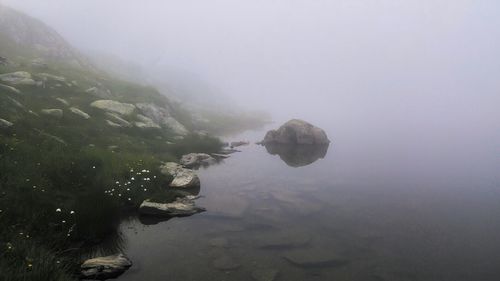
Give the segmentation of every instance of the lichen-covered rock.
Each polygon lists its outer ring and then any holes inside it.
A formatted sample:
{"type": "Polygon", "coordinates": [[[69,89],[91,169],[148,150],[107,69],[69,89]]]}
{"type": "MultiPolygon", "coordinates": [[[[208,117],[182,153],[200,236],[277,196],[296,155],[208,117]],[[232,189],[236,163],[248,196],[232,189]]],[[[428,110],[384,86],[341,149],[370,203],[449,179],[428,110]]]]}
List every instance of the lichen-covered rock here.
{"type": "Polygon", "coordinates": [[[212,164],[216,162],[215,158],[214,158],[208,154],[204,153],[191,153],[184,155],[181,157],[180,164],[187,168],[193,168],[212,164]]]}
{"type": "Polygon", "coordinates": [[[59,109],[42,109],[41,112],[42,114],[58,118],[62,118],[63,116],[63,110],[59,109]]]}
{"type": "Polygon", "coordinates": [[[86,260],[81,266],[81,273],[84,278],[89,279],[102,280],[110,278],[116,278],[132,266],[132,262],[125,256],[121,254],[117,254],[119,255],[115,255],[95,258],[86,260]]]}
{"type": "Polygon", "coordinates": [[[12,125],[13,127],[13,123],[8,121],[4,119],[1,119],[0,117],[0,129],[6,129],[11,127],[12,125]]]}
{"type": "Polygon", "coordinates": [[[136,127],[141,128],[161,128],[160,126],[151,119],[143,115],[139,114],[137,115],[137,119],[141,121],[137,122],[134,123],[136,127]]]}
{"type": "Polygon", "coordinates": [[[143,201],[139,208],[139,212],[144,215],[165,216],[169,217],[182,216],[189,216],[201,212],[205,211],[205,209],[200,207],[196,206],[194,200],[198,197],[189,195],[189,196],[178,198],[174,202],[168,203],[159,203],[148,200],[143,201]]]}
{"type": "Polygon", "coordinates": [[[329,144],[330,142],[325,132],[321,129],[313,125],[302,120],[296,119],[292,119],[281,126],[278,130],[274,130],[268,131],[264,139],[261,143],[264,144],[276,143],[281,144],[329,144]]]}
{"type": "Polygon", "coordinates": [[[21,91],[11,86],[6,85],[2,84],[0,84],[0,89],[3,90],[4,90],[11,93],[17,94],[21,94],[21,91]]]}
{"type": "Polygon", "coordinates": [[[155,123],[170,128],[175,134],[182,135],[187,135],[188,131],[184,126],[173,117],[171,115],[169,109],[165,107],[161,107],[151,103],[137,103],[136,106],[141,112],[145,116],[151,119],[155,123]]]}
{"type": "Polygon", "coordinates": [[[199,178],[193,170],[187,169],[180,165],[176,163],[172,162],[167,162],[159,168],[163,174],[172,175],[174,178],[170,184],[170,187],[177,188],[194,188],[200,186],[200,182],[199,178]]]}
{"type": "Polygon", "coordinates": [[[122,127],[130,127],[132,126],[131,123],[117,115],[118,114],[107,112],[106,115],[109,119],[110,120],[114,123],[118,124],[122,127]]]}
{"type": "Polygon", "coordinates": [[[91,103],[91,106],[97,108],[104,110],[108,112],[117,113],[123,115],[129,115],[133,113],[136,107],[132,104],[117,102],[119,101],[109,100],[98,100],[91,103]]]}
{"type": "Polygon", "coordinates": [[[13,85],[26,85],[31,86],[36,85],[36,84],[35,80],[33,80],[31,75],[29,72],[23,71],[18,71],[16,72],[8,73],[4,74],[0,74],[0,81],[13,85]]]}
{"type": "Polygon", "coordinates": [[[81,117],[85,119],[89,119],[90,117],[90,115],[83,111],[75,107],[70,107],[69,110],[73,113],[80,116],[81,117]]]}

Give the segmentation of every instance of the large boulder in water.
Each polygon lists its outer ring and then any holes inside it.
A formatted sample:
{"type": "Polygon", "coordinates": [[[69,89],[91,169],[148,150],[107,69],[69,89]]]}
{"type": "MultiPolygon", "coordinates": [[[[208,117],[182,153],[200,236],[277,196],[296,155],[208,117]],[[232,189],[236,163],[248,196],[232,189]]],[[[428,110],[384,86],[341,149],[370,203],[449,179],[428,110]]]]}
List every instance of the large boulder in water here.
{"type": "Polygon", "coordinates": [[[116,278],[129,268],[133,263],[125,256],[121,254],[113,255],[114,256],[99,257],[87,260],[81,265],[81,274],[84,279],[91,279],[102,280],[110,278],[116,278]]]}
{"type": "Polygon", "coordinates": [[[317,144],[329,144],[330,142],[325,132],[321,129],[305,121],[297,119],[293,119],[283,124],[279,129],[275,130],[268,131],[264,139],[261,143],[264,144],[270,144],[274,143],[281,144],[306,144],[310,145],[317,144]]]}

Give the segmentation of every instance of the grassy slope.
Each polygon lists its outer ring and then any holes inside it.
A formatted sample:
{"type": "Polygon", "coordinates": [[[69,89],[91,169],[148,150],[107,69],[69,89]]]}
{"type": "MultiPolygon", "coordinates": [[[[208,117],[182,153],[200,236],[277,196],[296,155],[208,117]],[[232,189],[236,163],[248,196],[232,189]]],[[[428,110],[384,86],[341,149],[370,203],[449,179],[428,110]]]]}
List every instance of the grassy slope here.
{"type": "Polygon", "coordinates": [[[187,152],[211,152],[220,149],[220,142],[214,138],[189,135],[182,141],[175,141],[173,133],[166,129],[112,128],[104,123],[104,112],[88,105],[98,98],[84,91],[98,82],[115,93],[113,99],[123,102],[152,102],[159,105],[169,103],[166,98],[153,89],[114,79],[91,72],[62,65],[49,65],[49,69],[34,69],[20,58],[17,66],[0,66],[0,73],[22,70],[33,73],[45,72],[66,77],[68,81],[77,81],[77,86],[56,86],[57,82],[48,82],[46,88],[30,86],[18,87],[23,94],[13,94],[0,89],[0,118],[7,119],[15,124],[12,128],[0,131],[0,273],[4,280],[72,280],[72,271],[81,254],[88,248],[79,246],[94,244],[112,235],[117,235],[117,222],[124,210],[133,210],[146,198],[165,194],[169,179],[158,171],[159,162],[175,160],[187,152]],[[54,98],[63,98],[93,117],[86,120],[70,112],[67,107],[54,98]],[[43,108],[59,108],[64,110],[64,116],[60,119],[39,114],[43,108]],[[24,109],[14,106],[11,99],[15,99],[23,105],[24,109]],[[67,251],[77,246],[78,251],[67,251]],[[64,140],[64,144],[52,137],[64,140]],[[112,150],[108,146],[118,146],[112,150]],[[33,115],[30,110],[40,115],[33,115]]]}

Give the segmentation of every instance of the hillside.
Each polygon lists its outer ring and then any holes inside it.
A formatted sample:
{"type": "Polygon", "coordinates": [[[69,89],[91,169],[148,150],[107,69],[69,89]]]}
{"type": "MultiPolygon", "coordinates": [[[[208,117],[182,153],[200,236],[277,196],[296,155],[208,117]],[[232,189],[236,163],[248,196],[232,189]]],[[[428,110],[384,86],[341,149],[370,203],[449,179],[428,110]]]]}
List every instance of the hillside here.
{"type": "Polygon", "coordinates": [[[51,28],[37,20],[0,5],[0,228],[0,276],[5,280],[75,280],[74,272],[81,256],[93,251],[93,247],[109,237],[117,234],[118,221],[129,211],[133,212],[144,199],[160,197],[172,198],[164,189],[171,179],[159,171],[159,165],[165,161],[177,161],[181,155],[191,152],[216,152],[222,147],[219,140],[185,126],[192,118],[188,112],[176,106],[154,88],[117,79],[97,69],[51,28]]]}

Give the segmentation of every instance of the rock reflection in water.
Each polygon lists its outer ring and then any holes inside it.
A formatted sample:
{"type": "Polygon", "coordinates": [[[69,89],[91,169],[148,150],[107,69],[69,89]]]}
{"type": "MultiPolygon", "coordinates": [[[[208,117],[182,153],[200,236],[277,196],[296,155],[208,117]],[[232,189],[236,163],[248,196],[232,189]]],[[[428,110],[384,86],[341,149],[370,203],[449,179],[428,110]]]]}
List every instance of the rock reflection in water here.
{"type": "Polygon", "coordinates": [[[266,149],[269,154],[274,155],[278,155],[288,166],[295,167],[299,167],[308,165],[313,163],[319,159],[323,159],[327,153],[329,145],[306,145],[284,144],[265,144],[266,149]]]}

